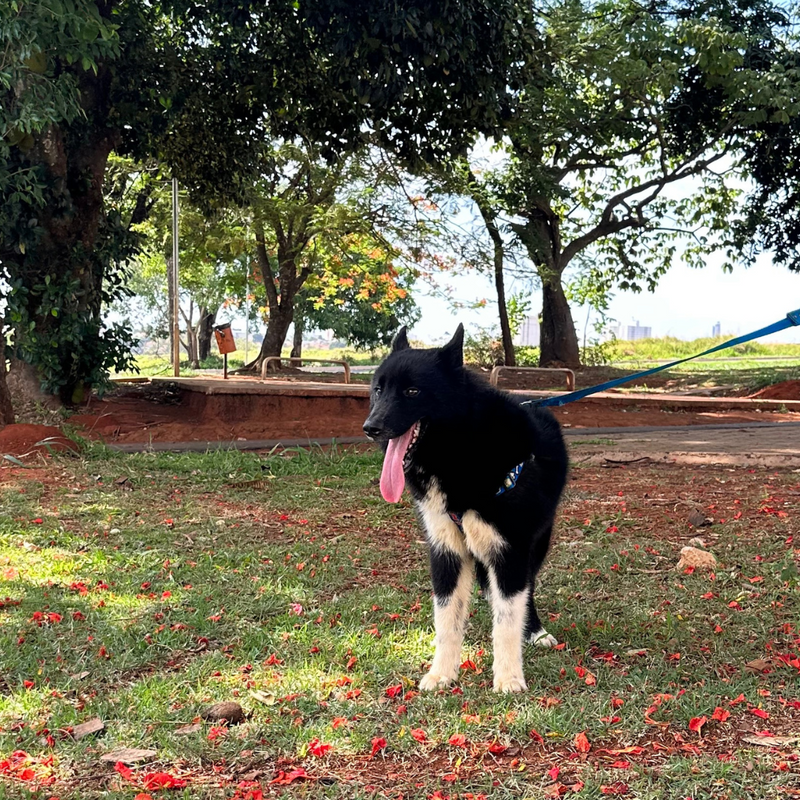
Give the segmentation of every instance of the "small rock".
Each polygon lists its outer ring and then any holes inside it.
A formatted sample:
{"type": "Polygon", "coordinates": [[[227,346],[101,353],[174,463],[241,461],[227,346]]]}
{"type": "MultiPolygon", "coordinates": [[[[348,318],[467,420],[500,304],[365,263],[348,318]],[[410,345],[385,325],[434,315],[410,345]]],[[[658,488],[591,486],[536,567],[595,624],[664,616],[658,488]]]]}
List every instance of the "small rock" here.
{"type": "Polygon", "coordinates": [[[707,517],[700,511],[695,509],[689,513],[687,520],[693,527],[701,527],[713,524],[713,519],[707,517]]]}
{"type": "Polygon", "coordinates": [[[687,542],[688,546],[698,548],[705,549],[706,547],[704,540],[699,537],[694,537],[687,542]]]}
{"type": "Polygon", "coordinates": [[[213,705],[203,710],[200,716],[204,719],[210,721],[225,721],[231,724],[240,724],[244,719],[244,712],[242,708],[238,703],[231,701],[224,701],[213,705]]]}
{"type": "Polygon", "coordinates": [[[108,532],[112,535],[119,535],[122,531],[118,528],[113,528],[108,532]]]}
{"type": "Polygon", "coordinates": [[[100,757],[100,760],[106,762],[120,762],[124,764],[132,764],[153,759],[158,753],[153,750],[130,748],[122,748],[105,754],[100,757]]]}
{"type": "Polygon", "coordinates": [[[101,732],[105,727],[103,722],[98,718],[94,718],[84,723],[74,726],[72,730],[72,736],[77,741],[89,735],[101,732]]]}
{"type": "Polygon", "coordinates": [[[712,553],[692,547],[682,547],[680,553],[681,557],[677,565],[677,569],[683,569],[688,567],[692,567],[702,569],[714,569],[717,565],[717,559],[712,553]]]}

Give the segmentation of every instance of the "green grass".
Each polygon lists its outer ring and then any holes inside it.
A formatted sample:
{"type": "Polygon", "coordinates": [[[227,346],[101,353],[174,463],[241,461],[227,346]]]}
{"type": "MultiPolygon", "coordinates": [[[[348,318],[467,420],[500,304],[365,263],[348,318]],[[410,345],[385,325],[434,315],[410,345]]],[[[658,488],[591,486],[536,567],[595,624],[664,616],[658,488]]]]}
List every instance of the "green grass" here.
{"type": "Polygon", "coordinates": [[[0,763],[14,751],[27,752],[35,781],[0,776],[0,797],[83,798],[134,798],[147,771],[164,771],[187,780],[186,788],[150,794],[180,798],[246,798],[239,782],[252,779],[268,796],[275,778],[301,766],[314,780],[285,786],[286,795],[301,797],[437,796],[538,797],[562,783],[570,797],[601,798],[610,788],[636,798],[779,798],[800,779],[791,747],[773,751],[743,743],[741,731],[800,733],[798,670],[777,660],[765,675],[744,668],[750,660],[797,653],[800,642],[796,542],[798,475],[763,471],[685,470],[661,464],[621,474],[577,465],[561,517],[560,535],[542,579],[539,604],[549,629],[566,645],[561,651],[526,651],[527,693],[512,697],[491,693],[491,615],[478,597],[466,640],[460,691],[416,695],[416,684],[432,654],[432,610],[424,550],[410,504],[387,505],[373,485],[381,466],[376,453],[289,451],[266,456],[229,451],[207,454],[112,454],[93,444],[80,460],[57,459],[46,469],[0,468],[0,599],[0,763]],[[704,533],[722,562],[715,575],[678,573],[672,566],[689,533],[677,500],[710,505],[718,522],[704,533]],[[176,734],[212,701],[238,699],[250,716],[216,737],[205,722],[196,733],[176,734]],[[147,767],[133,768],[137,789],[98,757],[119,747],[144,747],[158,751],[147,767]],[[104,721],[104,733],[75,742],[68,730],[96,716],[104,721]],[[648,724],[645,713],[664,692],[672,696],[650,714],[660,725],[648,724]],[[333,749],[317,758],[308,747],[315,738],[333,749]],[[230,488],[232,482],[264,480],[267,488],[230,488]],[[585,731],[591,752],[575,752],[576,736],[585,731]],[[732,712],[726,723],[709,720],[716,707],[732,712]],[[700,734],[689,730],[690,719],[709,717],[700,734]],[[385,738],[386,748],[370,759],[373,739],[385,738]],[[465,747],[448,743],[453,734],[464,734],[465,747]],[[629,747],[643,748],[625,756],[607,753],[629,747]],[[424,730],[425,742],[417,742],[410,731],[424,730]]]}
{"type": "MultiPolygon", "coordinates": [[[[171,359],[166,355],[141,354],[134,357],[138,372],[130,371],[116,373],[115,377],[145,377],[172,374],[171,359]]],[[[346,361],[351,365],[370,365],[379,363],[383,354],[375,357],[368,353],[357,351],[351,348],[321,349],[308,349],[304,350],[303,357],[308,358],[333,359],[346,361]]],[[[223,359],[215,352],[201,364],[199,372],[213,369],[223,369],[223,359]]],[[[242,350],[229,355],[228,362],[229,371],[244,367],[244,354],[242,350]]],[[[192,369],[182,352],[181,374],[188,376],[198,372],[192,369]]],[[[251,345],[248,356],[252,361],[258,354],[258,345],[251,345]]],[[[287,358],[290,354],[290,348],[284,348],[283,355],[287,358]]]]}

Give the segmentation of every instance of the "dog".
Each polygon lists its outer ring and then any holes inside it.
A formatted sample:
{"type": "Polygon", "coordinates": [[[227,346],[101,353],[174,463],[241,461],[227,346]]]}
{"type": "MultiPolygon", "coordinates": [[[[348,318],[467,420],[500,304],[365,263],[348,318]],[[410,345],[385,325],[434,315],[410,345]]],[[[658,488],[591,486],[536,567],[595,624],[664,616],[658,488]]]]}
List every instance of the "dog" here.
{"type": "Polygon", "coordinates": [[[493,616],[493,689],[498,692],[519,692],[527,689],[523,671],[523,640],[548,648],[558,643],[542,626],[533,598],[535,580],[549,548],[556,509],[566,480],[569,461],[560,428],[553,415],[498,390],[463,367],[463,328],[460,324],[452,339],[440,349],[410,348],[405,327],[396,334],[389,354],[376,371],[371,384],[370,411],[362,430],[385,451],[380,486],[385,501],[397,503],[407,483],[430,546],[430,563],[434,597],[435,653],[430,670],[420,681],[420,690],[432,690],[450,685],[458,678],[462,644],[475,577],[488,594],[493,616]]]}

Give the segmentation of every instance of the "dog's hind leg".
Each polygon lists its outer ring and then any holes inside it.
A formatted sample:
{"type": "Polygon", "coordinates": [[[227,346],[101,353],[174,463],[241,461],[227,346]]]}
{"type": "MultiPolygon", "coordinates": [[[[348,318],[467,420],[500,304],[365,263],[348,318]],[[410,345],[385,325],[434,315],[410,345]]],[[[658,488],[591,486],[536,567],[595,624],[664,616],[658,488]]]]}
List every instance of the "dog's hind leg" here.
{"type": "Polygon", "coordinates": [[[528,597],[528,609],[525,633],[525,639],[536,646],[548,648],[553,647],[558,644],[557,639],[545,630],[541,622],[537,612],[534,598],[536,581],[536,577],[543,562],[552,531],[552,525],[541,540],[542,548],[537,548],[531,553],[529,573],[530,579],[530,591],[528,597]]]}
{"type": "Polygon", "coordinates": [[[557,639],[549,633],[543,626],[540,620],[536,609],[534,597],[535,587],[535,580],[532,581],[530,591],[528,597],[528,608],[525,639],[529,642],[538,647],[550,648],[556,646],[558,643],[557,639]]]}
{"type": "Polygon", "coordinates": [[[420,690],[432,690],[449,685],[457,679],[461,658],[461,651],[474,580],[474,561],[470,555],[460,555],[434,547],[431,550],[431,570],[434,590],[435,652],[430,670],[420,681],[420,690]]]}

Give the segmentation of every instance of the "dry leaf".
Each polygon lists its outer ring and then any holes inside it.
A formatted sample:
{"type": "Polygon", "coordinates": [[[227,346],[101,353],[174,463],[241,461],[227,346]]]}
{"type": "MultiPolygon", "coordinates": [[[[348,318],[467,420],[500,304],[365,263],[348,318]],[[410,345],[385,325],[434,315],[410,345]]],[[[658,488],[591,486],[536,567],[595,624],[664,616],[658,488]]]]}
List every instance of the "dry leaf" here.
{"type": "Polygon", "coordinates": [[[768,747],[780,747],[789,745],[800,740],[800,735],[777,736],[757,735],[743,735],[741,738],[743,742],[759,746],[768,747]]]}
{"type": "Polygon", "coordinates": [[[94,718],[86,722],[75,726],[72,728],[72,736],[77,741],[89,735],[103,731],[105,727],[104,723],[98,718],[94,718]]]}
{"type": "Polygon", "coordinates": [[[202,724],[198,723],[192,723],[183,726],[175,730],[175,735],[187,735],[192,734],[198,732],[203,728],[202,724]]]}
{"type": "Polygon", "coordinates": [[[124,764],[133,764],[152,759],[157,755],[157,751],[144,749],[128,748],[122,748],[102,755],[99,760],[112,763],[120,762],[124,764]]]}
{"type": "Polygon", "coordinates": [[[748,662],[745,666],[746,670],[752,673],[763,673],[772,669],[772,661],[758,658],[748,662]]]}

